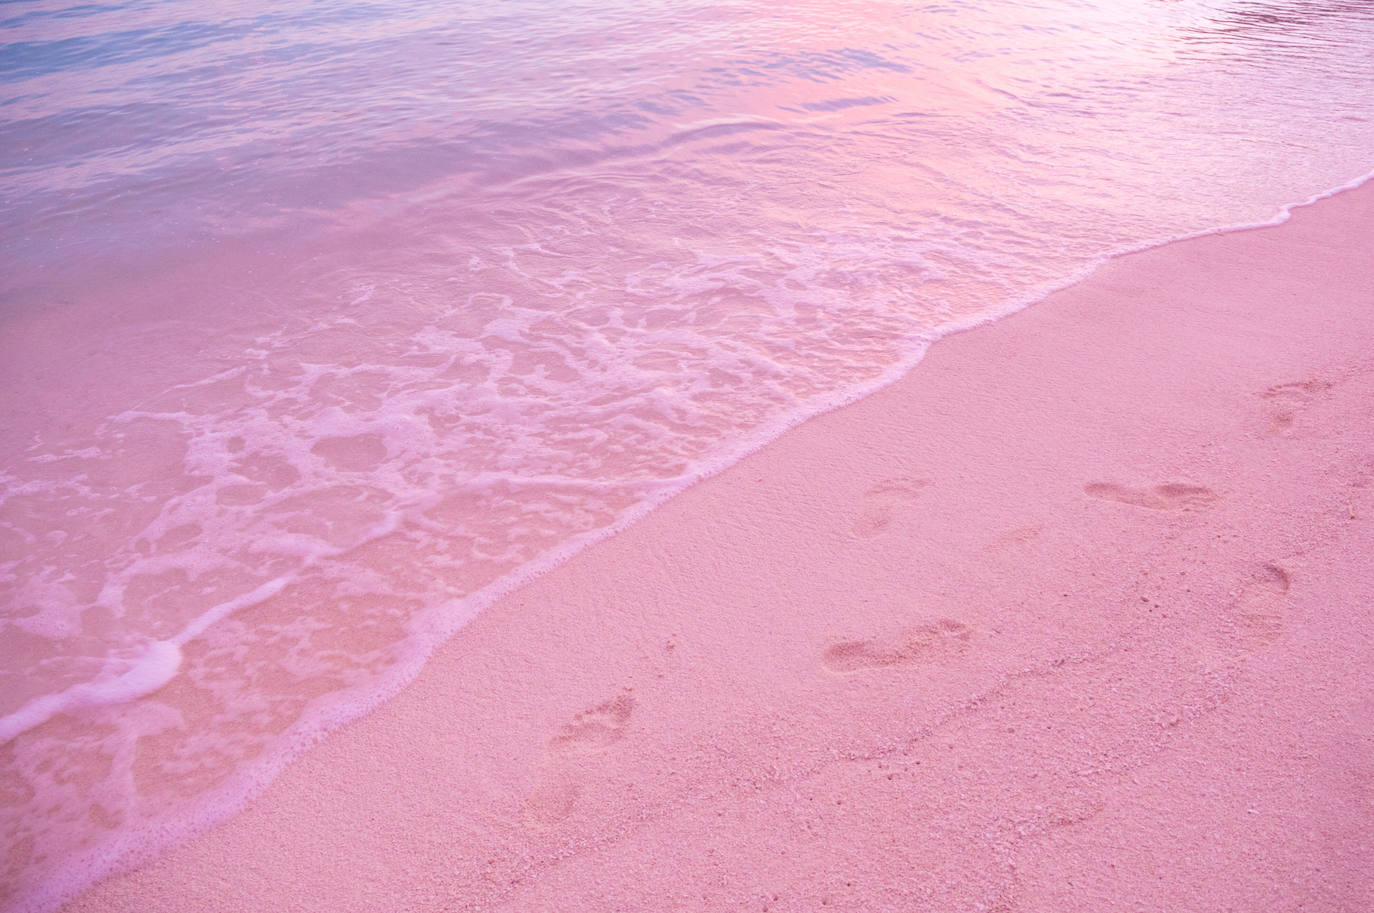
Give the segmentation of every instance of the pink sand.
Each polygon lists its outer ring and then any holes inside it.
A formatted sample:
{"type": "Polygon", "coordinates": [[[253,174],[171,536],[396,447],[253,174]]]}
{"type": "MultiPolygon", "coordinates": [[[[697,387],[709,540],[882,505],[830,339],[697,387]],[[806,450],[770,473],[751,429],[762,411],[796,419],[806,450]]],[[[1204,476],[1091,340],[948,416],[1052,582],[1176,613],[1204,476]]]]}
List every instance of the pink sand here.
{"type": "Polygon", "coordinates": [[[298,911],[615,910],[1370,911],[1374,904],[1374,185],[1302,209],[1284,226],[1182,242],[1113,261],[1090,279],[1008,320],[943,341],[906,380],[858,404],[815,420],[495,606],[445,646],[408,691],[307,754],[235,819],[137,872],[110,880],[67,909],[74,911],[298,911]]]}

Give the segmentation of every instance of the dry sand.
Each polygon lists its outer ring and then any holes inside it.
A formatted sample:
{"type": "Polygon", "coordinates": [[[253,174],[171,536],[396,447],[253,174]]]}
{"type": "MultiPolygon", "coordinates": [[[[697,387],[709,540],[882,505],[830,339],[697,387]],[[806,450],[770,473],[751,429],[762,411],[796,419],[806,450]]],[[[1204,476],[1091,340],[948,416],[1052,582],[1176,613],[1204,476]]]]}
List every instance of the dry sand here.
{"type": "Polygon", "coordinates": [[[819,911],[1374,911],[1374,184],[1297,211],[1287,225],[1180,242],[1113,261],[1088,280],[1008,320],[942,341],[907,379],[853,406],[814,420],[498,604],[446,645],[400,697],[311,750],[238,817],[136,873],[106,881],[70,911],[819,911]]]}

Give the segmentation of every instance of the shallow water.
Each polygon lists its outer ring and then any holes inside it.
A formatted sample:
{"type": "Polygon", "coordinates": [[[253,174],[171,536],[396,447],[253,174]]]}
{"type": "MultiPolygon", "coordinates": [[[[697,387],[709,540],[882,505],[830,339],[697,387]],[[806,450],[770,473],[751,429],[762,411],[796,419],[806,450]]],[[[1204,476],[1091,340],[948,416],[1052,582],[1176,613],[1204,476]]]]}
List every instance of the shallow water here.
{"type": "Polygon", "coordinates": [[[947,3],[608,3],[78,3],[18,0],[0,8],[0,392],[0,836],[0,906],[44,911],[103,872],[134,862],[229,813],[299,748],[398,689],[435,645],[501,593],[803,419],[893,380],[942,334],[1008,313],[1081,274],[1106,255],[1168,238],[1278,218],[1284,207],[1362,178],[1374,165],[1374,7],[1354,0],[1060,0],[947,3]]]}

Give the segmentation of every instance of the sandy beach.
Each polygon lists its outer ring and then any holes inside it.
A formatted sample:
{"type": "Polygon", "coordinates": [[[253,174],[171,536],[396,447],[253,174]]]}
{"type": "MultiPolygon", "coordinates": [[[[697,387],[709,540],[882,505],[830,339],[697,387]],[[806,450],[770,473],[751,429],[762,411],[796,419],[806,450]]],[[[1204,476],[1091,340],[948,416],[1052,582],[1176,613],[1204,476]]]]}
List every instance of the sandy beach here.
{"type": "Polygon", "coordinates": [[[854,405],[813,420],[497,604],[449,642],[400,696],[313,748],[235,818],[137,871],[108,880],[65,909],[74,913],[181,911],[754,910],[791,911],[1366,911],[1374,908],[1374,327],[1374,185],[1298,209],[1285,225],[1181,241],[1109,262],[1089,279],[1003,321],[941,341],[906,379],[854,405]]]}

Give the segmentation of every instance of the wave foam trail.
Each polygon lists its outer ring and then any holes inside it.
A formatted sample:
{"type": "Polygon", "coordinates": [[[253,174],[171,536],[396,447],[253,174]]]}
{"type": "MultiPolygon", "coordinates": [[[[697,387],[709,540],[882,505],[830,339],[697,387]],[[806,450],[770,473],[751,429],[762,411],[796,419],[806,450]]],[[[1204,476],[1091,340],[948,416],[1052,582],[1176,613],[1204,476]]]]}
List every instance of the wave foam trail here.
{"type": "Polygon", "coordinates": [[[55,715],[85,708],[127,702],[154,692],[173,678],[181,664],[181,649],[176,643],[155,642],[125,670],[116,674],[102,675],[94,680],[73,685],[56,694],[46,694],[31,700],[18,710],[0,719],[0,744],[7,743],[22,733],[50,719],[55,715]]]}

